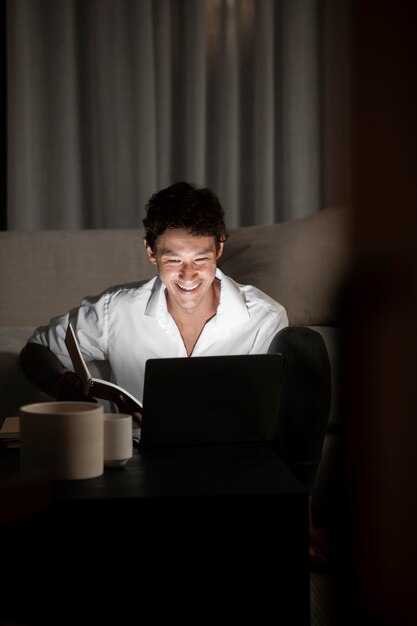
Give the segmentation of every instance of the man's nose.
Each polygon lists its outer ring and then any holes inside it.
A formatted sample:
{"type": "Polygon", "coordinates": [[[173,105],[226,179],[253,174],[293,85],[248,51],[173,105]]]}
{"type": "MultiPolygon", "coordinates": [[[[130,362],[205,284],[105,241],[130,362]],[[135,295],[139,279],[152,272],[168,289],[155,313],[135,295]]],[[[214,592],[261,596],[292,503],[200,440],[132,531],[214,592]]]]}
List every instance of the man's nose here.
{"type": "Polygon", "coordinates": [[[190,279],[196,275],[196,269],[192,262],[184,262],[181,267],[180,274],[183,279],[190,279]]]}

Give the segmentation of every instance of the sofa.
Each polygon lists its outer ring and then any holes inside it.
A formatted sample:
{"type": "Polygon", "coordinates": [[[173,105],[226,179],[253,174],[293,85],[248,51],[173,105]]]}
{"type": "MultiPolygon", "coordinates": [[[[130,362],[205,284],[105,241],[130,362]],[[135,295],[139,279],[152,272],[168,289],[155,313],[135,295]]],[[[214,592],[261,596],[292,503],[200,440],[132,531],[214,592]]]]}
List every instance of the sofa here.
{"type": "MultiPolygon", "coordinates": [[[[48,399],[28,381],[19,364],[19,353],[35,327],[47,323],[51,317],[62,313],[77,305],[83,296],[96,294],[110,285],[145,279],[154,275],[155,270],[146,257],[141,229],[87,230],[72,231],[37,231],[33,232],[7,231],[0,232],[0,422],[5,416],[16,415],[22,404],[48,399]]],[[[322,335],[328,351],[331,367],[332,400],[327,431],[315,487],[315,516],[324,518],[331,513],[334,475],[332,457],[337,453],[335,445],[339,429],[338,392],[338,296],[349,269],[349,208],[344,206],[323,209],[304,218],[272,225],[250,226],[231,229],[219,267],[239,283],[254,284],[286,307],[290,325],[311,327],[322,335]]],[[[93,366],[93,375],[107,376],[105,367],[93,366]]]]}

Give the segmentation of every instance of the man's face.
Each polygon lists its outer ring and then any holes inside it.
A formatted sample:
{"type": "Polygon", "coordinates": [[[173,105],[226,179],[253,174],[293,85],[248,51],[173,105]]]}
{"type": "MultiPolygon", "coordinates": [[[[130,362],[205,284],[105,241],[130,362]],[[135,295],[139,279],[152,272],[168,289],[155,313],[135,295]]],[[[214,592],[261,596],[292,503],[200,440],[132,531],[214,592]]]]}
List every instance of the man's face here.
{"type": "Polygon", "coordinates": [[[167,229],[157,240],[155,254],[145,241],[147,253],[151,262],[157,265],[160,278],[166,288],[168,305],[192,311],[198,308],[213,306],[213,283],[215,276],[217,261],[223,250],[223,242],[216,250],[215,239],[210,236],[195,236],[184,230],[178,229],[167,229]]]}

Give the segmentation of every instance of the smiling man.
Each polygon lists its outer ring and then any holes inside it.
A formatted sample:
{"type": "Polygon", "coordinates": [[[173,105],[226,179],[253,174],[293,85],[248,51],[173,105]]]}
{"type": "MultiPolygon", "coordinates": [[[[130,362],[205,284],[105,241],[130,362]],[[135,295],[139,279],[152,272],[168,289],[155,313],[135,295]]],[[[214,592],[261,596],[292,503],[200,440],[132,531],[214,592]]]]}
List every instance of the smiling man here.
{"type": "MultiPolygon", "coordinates": [[[[65,343],[65,337],[68,321],[73,326],[85,361],[108,360],[112,371],[112,380],[142,401],[146,360],[150,358],[160,358],[281,352],[286,358],[280,408],[283,433],[278,437],[281,454],[297,477],[311,489],[320,457],[328,414],[328,356],[321,336],[311,329],[288,327],[288,318],[284,307],[253,286],[239,284],[221,272],[217,264],[227,240],[223,209],[214,191],[181,181],[154,194],[147,203],[144,244],[149,259],[158,269],[157,276],[148,281],[110,287],[97,296],[84,298],[80,304],[64,315],[52,319],[48,325],[37,328],[21,353],[21,363],[29,378],[46,393],[59,400],[95,400],[84,395],[82,381],[74,374],[65,343]]],[[[316,532],[313,527],[312,562],[323,563],[316,532]]],[[[116,404],[121,412],[131,412],[127,398],[121,396],[116,404]]]]}
{"type": "MultiPolygon", "coordinates": [[[[79,306],[36,330],[21,353],[21,362],[29,378],[48,394],[60,400],[85,400],[80,381],[73,372],[64,340],[68,322],[72,324],[85,360],[109,360],[114,381],[142,401],[146,359],[157,358],[266,353],[273,338],[280,329],[289,325],[284,307],[253,286],[238,284],[219,270],[217,265],[227,238],[223,209],[215,192],[181,181],[154,194],[147,203],[144,244],[150,262],[157,266],[158,275],[149,281],[112,287],[95,297],[84,298],[79,306]]],[[[122,398],[118,409],[126,412],[126,399],[122,398]]]]}

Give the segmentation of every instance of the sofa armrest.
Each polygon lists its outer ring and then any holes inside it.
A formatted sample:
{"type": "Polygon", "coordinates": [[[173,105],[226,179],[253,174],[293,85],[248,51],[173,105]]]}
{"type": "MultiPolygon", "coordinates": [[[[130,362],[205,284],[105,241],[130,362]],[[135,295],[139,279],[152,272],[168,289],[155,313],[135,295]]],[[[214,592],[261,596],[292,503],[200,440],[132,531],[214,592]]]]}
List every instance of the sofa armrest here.
{"type": "Polygon", "coordinates": [[[340,412],[339,408],[340,388],[340,337],[341,330],[335,326],[324,326],[314,325],[309,327],[320,333],[325,343],[330,361],[331,381],[331,399],[330,412],[327,431],[331,432],[338,431],[340,426],[340,412]]]}

